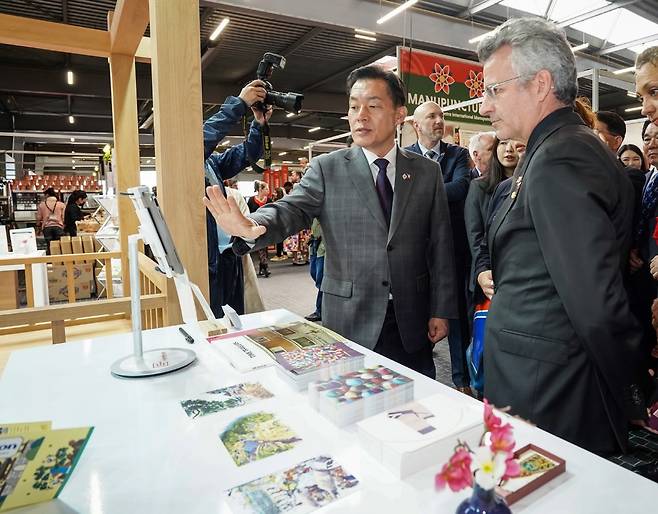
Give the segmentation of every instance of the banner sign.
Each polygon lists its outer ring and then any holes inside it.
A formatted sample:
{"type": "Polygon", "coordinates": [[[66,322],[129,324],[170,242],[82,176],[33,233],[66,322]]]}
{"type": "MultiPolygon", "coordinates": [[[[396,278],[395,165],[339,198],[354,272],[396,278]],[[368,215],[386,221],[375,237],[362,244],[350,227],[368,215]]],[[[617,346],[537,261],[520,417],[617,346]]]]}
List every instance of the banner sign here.
{"type": "MultiPolygon", "coordinates": [[[[443,108],[455,104],[483,96],[484,81],[482,65],[478,63],[434,53],[402,47],[397,48],[399,74],[407,89],[407,107],[409,115],[413,114],[417,106],[427,101],[434,101],[443,108]]],[[[479,111],[480,103],[445,112],[445,121],[490,125],[489,119],[480,115],[479,111]]]]}

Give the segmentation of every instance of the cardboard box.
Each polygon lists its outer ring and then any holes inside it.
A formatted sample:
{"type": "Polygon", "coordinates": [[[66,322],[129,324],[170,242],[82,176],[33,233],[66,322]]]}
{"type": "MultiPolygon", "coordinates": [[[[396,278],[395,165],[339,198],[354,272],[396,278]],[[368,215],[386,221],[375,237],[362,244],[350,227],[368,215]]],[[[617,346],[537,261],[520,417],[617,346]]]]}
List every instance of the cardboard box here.
{"type": "MultiPolygon", "coordinates": [[[[60,265],[49,266],[48,273],[48,282],[49,298],[51,302],[64,301],[68,301],[67,269],[65,265],[60,265]]],[[[91,262],[86,264],[74,264],[73,268],[76,300],[91,298],[91,288],[93,277],[92,266],[91,262]]]]}

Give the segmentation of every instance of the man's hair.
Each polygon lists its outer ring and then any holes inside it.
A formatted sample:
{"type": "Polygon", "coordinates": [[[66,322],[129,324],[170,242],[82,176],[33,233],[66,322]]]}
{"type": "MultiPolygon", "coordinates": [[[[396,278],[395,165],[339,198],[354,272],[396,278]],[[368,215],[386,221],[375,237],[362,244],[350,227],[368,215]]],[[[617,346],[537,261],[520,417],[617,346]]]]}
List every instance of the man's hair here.
{"type": "Polygon", "coordinates": [[[401,80],[396,74],[377,65],[367,65],[354,70],[347,76],[347,94],[349,95],[354,84],[359,80],[383,80],[386,84],[393,103],[396,108],[406,106],[406,99],[405,88],[401,80]]]}
{"type": "Polygon", "coordinates": [[[496,138],[494,130],[487,132],[479,132],[475,134],[470,138],[468,148],[471,158],[474,158],[474,152],[480,150],[481,146],[481,141],[482,137],[488,136],[492,138],[496,138]]]}
{"type": "Polygon", "coordinates": [[[575,58],[563,30],[553,23],[539,18],[525,17],[521,18],[510,19],[501,25],[489,36],[485,38],[479,43],[477,51],[480,62],[485,63],[501,47],[508,46],[512,49],[511,58],[512,68],[522,81],[530,79],[541,70],[548,70],[554,82],[554,93],[556,98],[567,105],[572,105],[576,97],[578,89],[575,58]]]}
{"type": "Polygon", "coordinates": [[[642,139],[644,139],[645,133],[647,129],[652,122],[648,119],[644,121],[642,129],[641,134],[642,139]]]}
{"type": "Polygon", "coordinates": [[[620,136],[622,139],[625,138],[626,132],[626,125],[622,117],[616,113],[611,111],[598,111],[596,114],[598,121],[606,125],[609,132],[615,136],[620,136]]]}
{"type": "Polygon", "coordinates": [[[639,54],[636,59],[635,66],[636,69],[640,69],[644,64],[650,63],[658,68],[658,46],[654,46],[646,49],[639,54]]]}

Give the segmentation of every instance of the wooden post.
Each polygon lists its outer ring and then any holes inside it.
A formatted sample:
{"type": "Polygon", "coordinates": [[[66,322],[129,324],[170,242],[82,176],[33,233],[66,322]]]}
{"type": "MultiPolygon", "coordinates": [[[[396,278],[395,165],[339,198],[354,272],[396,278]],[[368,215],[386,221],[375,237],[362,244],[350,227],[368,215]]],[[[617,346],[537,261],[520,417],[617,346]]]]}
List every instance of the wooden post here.
{"type": "MultiPolygon", "coordinates": [[[[198,285],[208,299],[208,281],[206,227],[204,207],[201,201],[204,191],[202,127],[201,76],[199,41],[199,0],[149,0],[154,118],[155,150],[157,169],[158,200],[162,208],[182,262],[187,270],[190,280],[198,285]]],[[[181,319],[178,308],[168,309],[169,323],[175,323],[181,319]]]]}
{"type": "Polygon", "coordinates": [[[111,42],[110,68],[112,100],[115,164],[115,186],[118,204],[120,241],[122,252],[122,273],[123,295],[130,296],[128,252],[128,236],[137,232],[138,222],[131,200],[118,194],[140,184],[140,161],[135,63],[135,53],[148,23],[148,5],[146,0],[134,0],[130,2],[118,0],[116,17],[113,12],[108,13],[108,26],[111,42]]]}

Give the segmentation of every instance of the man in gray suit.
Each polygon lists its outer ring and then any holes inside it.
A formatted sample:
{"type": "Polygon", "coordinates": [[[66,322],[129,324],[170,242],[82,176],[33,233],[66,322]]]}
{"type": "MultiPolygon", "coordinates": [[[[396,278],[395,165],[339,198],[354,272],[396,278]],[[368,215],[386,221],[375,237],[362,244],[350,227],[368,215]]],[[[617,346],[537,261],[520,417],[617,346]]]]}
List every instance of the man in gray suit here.
{"type": "Polygon", "coordinates": [[[324,276],[321,289],[323,293],[322,318],[325,326],[362,345],[435,379],[431,348],[449,332],[447,319],[456,317],[456,291],[452,242],[447,200],[439,165],[421,156],[399,149],[395,142],[396,127],[403,122],[406,114],[404,89],[399,77],[376,66],[366,66],[353,71],[348,78],[349,106],[348,118],[355,146],[314,158],[300,184],[281,201],[266,205],[245,219],[231,200],[227,202],[218,188],[208,188],[205,204],[225,231],[241,238],[233,247],[243,253],[253,240],[255,248],[261,248],[309,226],[315,216],[323,227],[326,250],[324,276]]]}
{"type": "Polygon", "coordinates": [[[572,108],[577,92],[575,59],[562,29],[540,18],[510,19],[479,44],[478,53],[487,83],[480,113],[489,117],[500,140],[514,139],[528,143],[525,156],[512,178],[512,192],[497,212],[487,235],[492,271],[480,273],[478,280],[487,294],[493,294],[485,335],[485,396],[498,407],[511,406],[511,413],[526,418],[546,430],[596,453],[616,452],[627,445],[626,399],[639,343],[639,331],[630,313],[622,276],[630,247],[633,188],[615,157],[572,108]]]}

